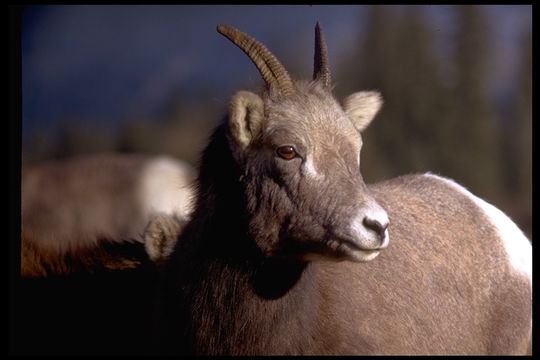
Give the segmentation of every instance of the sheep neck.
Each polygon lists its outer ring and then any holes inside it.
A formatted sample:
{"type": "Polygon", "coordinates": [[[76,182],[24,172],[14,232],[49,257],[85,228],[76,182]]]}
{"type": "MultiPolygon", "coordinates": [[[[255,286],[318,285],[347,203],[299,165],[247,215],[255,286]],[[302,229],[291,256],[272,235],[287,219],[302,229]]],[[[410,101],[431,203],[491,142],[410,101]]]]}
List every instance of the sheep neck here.
{"type": "Polygon", "coordinates": [[[310,263],[290,258],[265,257],[247,234],[247,224],[242,202],[242,194],[238,182],[238,170],[228,150],[222,127],[218,129],[204,154],[199,179],[199,196],[192,222],[188,225],[179,241],[179,246],[170,264],[176,268],[172,271],[175,275],[174,283],[180,286],[184,312],[180,322],[186,324],[181,336],[186,340],[187,352],[219,354],[273,353],[279,349],[280,353],[301,353],[312,337],[299,337],[292,343],[290,337],[276,335],[305,332],[307,328],[313,330],[319,305],[319,290],[316,285],[316,273],[310,263]]]}

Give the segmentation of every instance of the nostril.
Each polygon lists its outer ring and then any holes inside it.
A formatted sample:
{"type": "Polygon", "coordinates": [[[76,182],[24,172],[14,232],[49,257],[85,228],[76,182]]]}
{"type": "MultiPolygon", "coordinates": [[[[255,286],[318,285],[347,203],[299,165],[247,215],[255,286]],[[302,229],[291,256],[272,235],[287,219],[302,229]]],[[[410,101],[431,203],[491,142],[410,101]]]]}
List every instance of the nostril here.
{"type": "Polygon", "coordinates": [[[364,217],[363,223],[368,229],[372,230],[378,234],[379,236],[384,237],[385,230],[386,230],[388,226],[388,222],[381,223],[381,222],[375,219],[372,219],[368,217],[364,217]]]}

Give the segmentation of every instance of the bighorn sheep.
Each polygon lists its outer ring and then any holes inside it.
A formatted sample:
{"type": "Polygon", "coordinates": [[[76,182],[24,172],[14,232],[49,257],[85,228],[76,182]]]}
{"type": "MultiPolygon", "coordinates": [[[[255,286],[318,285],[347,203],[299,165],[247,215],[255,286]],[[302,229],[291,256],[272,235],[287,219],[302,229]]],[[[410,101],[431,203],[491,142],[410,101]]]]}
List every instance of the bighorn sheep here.
{"type": "Polygon", "coordinates": [[[116,246],[121,243],[144,243],[151,260],[157,261],[168,253],[171,241],[161,242],[152,224],[173,224],[179,228],[189,215],[190,208],[191,186],[195,173],[187,163],[164,156],[159,157],[130,154],[102,154],[81,156],[65,160],[52,161],[23,168],[21,192],[22,222],[21,275],[25,277],[40,277],[52,274],[66,274],[78,271],[90,271],[94,268],[133,268],[140,259],[119,254],[116,246]],[[166,223],[162,219],[163,215],[170,220],[166,223]],[[145,243],[144,238],[153,240],[145,243]]]}
{"type": "Polygon", "coordinates": [[[159,293],[157,330],[160,349],[166,353],[232,354],[525,354],[531,333],[531,244],[508,216],[452,181],[433,174],[404,176],[366,186],[359,171],[361,142],[360,132],[367,127],[383,103],[376,92],[356,92],[340,103],[331,95],[331,79],[326,48],[319,25],[316,29],[316,50],[313,82],[293,81],[281,63],[261,43],[231,26],[219,25],[218,31],[247,53],[267,83],[260,95],[242,90],[232,98],[227,119],[215,131],[201,158],[196,201],[191,220],[186,224],[171,255],[163,266],[159,293]]]}

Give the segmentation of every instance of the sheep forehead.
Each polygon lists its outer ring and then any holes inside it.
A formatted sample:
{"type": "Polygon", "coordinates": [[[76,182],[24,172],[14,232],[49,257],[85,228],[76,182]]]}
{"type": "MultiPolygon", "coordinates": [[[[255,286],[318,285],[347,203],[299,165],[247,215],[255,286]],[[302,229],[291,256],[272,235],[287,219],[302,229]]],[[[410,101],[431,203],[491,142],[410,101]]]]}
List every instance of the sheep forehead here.
{"type": "Polygon", "coordinates": [[[346,143],[351,143],[354,149],[360,146],[360,139],[356,130],[351,122],[346,115],[337,101],[329,94],[321,91],[315,88],[315,91],[307,91],[296,94],[290,98],[280,101],[268,101],[265,105],[265,109],[267,121],[266,128],[267,133],[271,133],[278,129],[287,129],[296,136],[306,140],[313,139],[307,143],[318,144],[324,144],[331,145],[336,142],[342,143],[345,139],[346,143]]]}

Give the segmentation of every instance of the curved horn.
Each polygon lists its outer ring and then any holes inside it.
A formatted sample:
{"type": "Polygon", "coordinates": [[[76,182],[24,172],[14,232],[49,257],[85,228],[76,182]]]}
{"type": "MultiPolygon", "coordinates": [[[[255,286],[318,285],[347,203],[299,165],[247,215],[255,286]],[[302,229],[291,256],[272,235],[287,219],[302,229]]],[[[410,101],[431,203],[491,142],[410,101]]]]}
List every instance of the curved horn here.
{"type": "Polygon", "coordinates": [[[322,30],[318,21],[315,28],[315,45],[314,66],[313,79],[322,81],[325,87],[330,87],[331,77],[329,67],[327,48],[322,30]]]}
{"type": "Polygon", "coordinates": [[[284,67],[279,61],[264,45],[245,33],[231,26],[225,25],[217,25],[217,31],[226,37],[246,53],[258,69],[269,88],[276,88],[282,94],[286,96],[291,95],[294,91],[293,83],[288,73],[284,67]]]}

